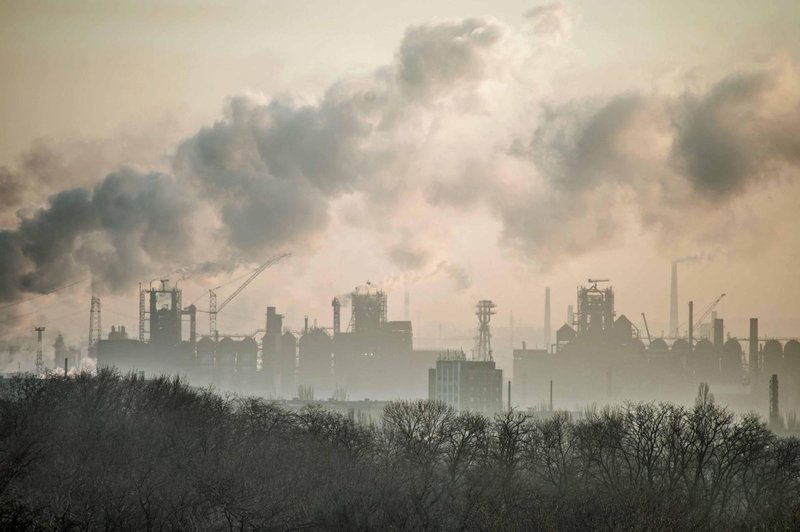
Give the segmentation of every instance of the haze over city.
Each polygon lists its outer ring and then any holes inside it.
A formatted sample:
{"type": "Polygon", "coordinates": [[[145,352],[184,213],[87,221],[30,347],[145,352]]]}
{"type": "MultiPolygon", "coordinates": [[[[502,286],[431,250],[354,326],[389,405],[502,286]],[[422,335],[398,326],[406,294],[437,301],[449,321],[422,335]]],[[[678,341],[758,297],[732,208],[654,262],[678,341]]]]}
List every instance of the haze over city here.
{"type": "Polygon", "coordinates": [[[383,282],[398,315],[404,291],[411,292],[412,317],[429,337],[441,322],[471,327],[473,301],[488,296],[498,303],[498,323],[542,324],[542,288],[552,286],[554,321],[559,323],[579,284],[590,276],[610,278],[618,291],[617,306],[633,317],[647,311],[654,331],[667,329],[670,262],[692,254],[701,259],[681,266],[680,308],[691,298],[703,305],[727,291],[720,310],[743,335],[747,318],[757,315],[771,335],[790,334],[800,325],[793,268],[797,247],[798,81],[797,5],[791,1],[763,5],[720,2],[678,6],[664,2],[497,3],[491,10],[473,3],[424,2],[392,7],[354,1],[342,5],[238,2],[227,5],[184,2],[81,4],[11,2],[2,5],[2,85],[0,151],[2,170],[0,298],[10,304],[85,278],[87,282],[3,311],[3,335],[28,335],[35,322],[49,321],[76,343],[86,336],[90,288],[104,298],[106,320],[134,327],[137,282],[193,271],[181,284],[190,300],[281,251],[292,251],[292,259],[256,281],[229,310],[227,326],[245,331],[261,325],[265,300],[279,303],[295,327],[305,315],[327,321],[330,298],[366,281],[383,282]]]}
{"type": "Polygon", "coordinates": [[[678,2],[663,0],[447,1],[121,0],[105,1],[0,1],[0,438],[0,530],[797,530],[800,516],[800,285],[795,278],[800,247],[800,2],[678,2]]]}

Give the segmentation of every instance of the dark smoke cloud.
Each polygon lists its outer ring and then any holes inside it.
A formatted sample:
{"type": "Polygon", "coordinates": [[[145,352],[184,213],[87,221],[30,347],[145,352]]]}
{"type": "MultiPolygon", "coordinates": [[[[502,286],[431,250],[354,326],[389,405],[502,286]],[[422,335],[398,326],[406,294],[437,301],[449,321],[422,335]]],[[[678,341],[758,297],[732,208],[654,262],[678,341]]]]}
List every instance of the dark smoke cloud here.
{"type": "Polygon", "coordinates": [[[0,294],[3,300],[13,299],[23,292],[46,293],[89,271],[97,288],[115,290],[124,288],[152,269],[154,264],[168,264],[190,247],[192,238],[188,214],[190,204],[172,177],[157,173],[144,173],[127,167],[110,174],[92,189],[76,188],[58,193],[50,198],[47,205],[21,221],[17,229],[0,231],[0,245],[4,257],[0,264],[0,294]]]}
{"type": "Polygon", "coordinates": [[[690,93],[675,97],[629,92],[606,98],[545,107],[541,121],[528,144],[514,143],[511,154],[531,158],[544,181],[527,195],[493,201],[503,222],[506,241],[530,254],[554,257],[583,253],[607,244],[620,234],[621,221],[613,213],[635,209],[640,223],[674,242],[679,236],[689,242],[708,244],[707,237],[720,238],[722,233],[704,234],[704,220],[769,179],[796,176],[800,160],[800,144],[786,139],[800,138],[800,77],[791,65],[738,72],[719,81],[702,94],[690,93]]]}
{"type": "Polygon", "coordinates": [[[176,121],[168,116],[164,116],[142,128],[137,128],[102,139],[83,140],[79,139],[58,140],[42,138],[36,140],[20,154],[14,164],[0,167],[0,221],[0,227],[13,228],[19,223],[14,211],[32,204],[37,205],[47,202],[47,198],[65,189],[79,187],[91,188],[100,178],[127,164],[161,170],[167,169],[166,146],[173,147],[178,138],[176,121]]]}
{"type": "MultiPolygon", "coordinates": [[[[532,77],[517,70],[520,37],[501,23],[485,19],[441,21],[408,28],[392,63],[365,76],[345,78],[331,85],[316,102],[301,102],[285,96],[269,100],[252,96],[231,98],[223,119],[180,142],[172,160],[172,175],[126,168],[97,174],[95,160],[71,155],[68,148],[36,145],[15,169],[0,169],[3,214],[18,212],[14,228],[0,231],[0,299],[11,300],[23,292],[45,292],[89,271],[98,289],[116,290],[152,274],[179,271],[198,276],[229,269],[239,258],[252,259],[286,246],[299,247],[317,240],[330,225],[332,203],[340,200],[367,203],[369,229],[388,234],[386,253],[400,269],[447,274],[461,287],[469,286],[468,269],[456,266],[443,255],[434,235],[426,242],[396,236],[398,226],[414,236],[429,230],[425,216],[398,224],[405,201],[421,199],[434,207],[484,208],[501,222],[503,242],[544,264],[608,246],[621,232],[620,212],[634,212],[641,226],[696,242],[717,233],[698,233],[703,217],[746,193],[754,183],[796,172],[800,157],[800,88],[796,71],[787,65],[733,74],[702,93],[688,93],[678,97],[630,91],[613,96],[545,106],[538,123],[525,122],[525,136],[505,118],[522,120],[531,102],[526,100],[532,77]],[[43,201],[31,191],[42,189],[51,193],[45,207],[27,212],[20,208],[43,201]],[[465,130],[471,126],[488,126],[484,135],[465,130]],[[203,244],[195,247],[197,228],[202,223],[203,244]],[[508,138],[521,137],[508,151],[508,138]],[[497,118],[485,109],[502,111],[497,118]],[[92,187],[98,175],[108,176],[92,187]]],[[[564,35],[574,19],[557,3],[529,12],[528,21],[540,35],[564,35]]]]}
{"type": "Polygon", "coordinates": [[[689,95],[680,103],[676,118],[675,166],[693,185],[697,192],[711,198],[719,198],[744,191],[755,180],[764,177],[779,163],[797,164],[800,160],[800,145],[796,139],[800,133],[800,112],[798,108],[797,77],[784,69],[771,69],[735,74],[721,81],[702,97],[689,95]],[[777,123],[787,127],[776,128],[777,123]]]}
{"type": "Polygon", "coordinates": [[[6,210],[19,206],[23,200],[25,188],[23,184],[9,168],[2,166],[0,169],[0,207],[6,210]]]}
{"type": "MultiPolygon", "coordinates": [[[[343,195],[361,191],[376,202],[389,203],[402,195],[401,175],[416,149],[396,137],[413,119],[413,109],[484,80],[491,65],[490,52],[500,41],[506,30],[490,20],[468,19],[412,27],[407,31],[392,67],[380,69],[368,76],[342,80],[329,87],[319,102],[302,105],[284,97],[261,103],[252,97],[232,98],[225,119],[201,131],[181,144],[175,158],[175,172],[183,179],[198,186],[221,215],[229,243],[243,253],[255,253],[287,243],[302,242],[321,233],[328,226],[330,201],[343,195]]],[[[407,253],[389,252],[402,266],[420,262],[407,253]]]]}
{"type": "MultiPolygon", "coordinates": [[[[43,200],[37,194],[68,183],[67,190],[52,193],[45,207],[22,214],[17,227],[0,232],[0,246],[5,254],[0,269],[0,299],[9,300],[24,292],[46,292],[89,270],[97,290],[118,290],[140,278],[173,270],[195,275],[226,270],[233,257],[253,258],[277,247],[301,245],[318,237],[329,226],[331,201],[356,191],[387,205],[403,194],[400,169],[407,168],[414,155],[414,143],[404,144],[401,137],[420,122],[420,110],[457,92],[462,96],[476,87],[504,63],[495,57],[509,30],[493,20],[469,19],[434,23],[408,28],[393,64],[365,76],[344,79],[331,85],[316,103],[299,103],[286,96],[263,102],[254,97],[231,98],[224,118],[181,142],[172,160],[173,175],[140,172],[127,167],[110,173],[97,170],[122,158],[120,149],[103,159],[104,145],[38,142],[23,156],[17,170],[2,169],[0,176],[4,210],[43,200]],[[192,254],[193,225],[209,213],[208,206],[221,224],[207,223],[203,226],[211,235],[202,250],[192,254]],[[108,176],[93,188],[89,184],[98,174],[108,176]],[[185,267],[186,262],[200,262],[203,267],[185,267]]],[[[390,253],[398,263],[411,267],[424,267],[425,257],[399,252],[390,253]]]]}

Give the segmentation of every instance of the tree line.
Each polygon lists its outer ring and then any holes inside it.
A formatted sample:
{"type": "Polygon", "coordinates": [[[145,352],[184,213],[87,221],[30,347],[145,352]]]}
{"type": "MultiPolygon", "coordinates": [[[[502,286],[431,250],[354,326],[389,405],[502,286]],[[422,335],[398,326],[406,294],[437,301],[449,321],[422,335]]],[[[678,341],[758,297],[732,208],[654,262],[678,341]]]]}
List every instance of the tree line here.
{"type": "Polygon", "coordinates": [[[577,420],[564,413],[540,419],[516,410],[489,418],[429,401],[395,401],[386,406],[381,423],[366,425],[314,405],[295,412],[259,398],[223,397],[210,390],[193,388],[176,378],[145,379],[102,369],[97,375],[8,379],[0,387],[0,530],[96,530],[301,530],[570,530],[797,529],[800,525],[800,440],[775,436],[756,415],[737,416],[708,400],[699,400],[694,407],[646,403],[591,410],[577,420]]]}

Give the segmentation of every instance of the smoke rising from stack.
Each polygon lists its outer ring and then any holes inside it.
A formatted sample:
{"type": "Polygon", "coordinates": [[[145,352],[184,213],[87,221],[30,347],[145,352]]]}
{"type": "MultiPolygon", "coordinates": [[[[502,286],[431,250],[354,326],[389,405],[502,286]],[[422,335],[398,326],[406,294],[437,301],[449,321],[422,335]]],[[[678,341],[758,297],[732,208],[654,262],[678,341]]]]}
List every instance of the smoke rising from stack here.
{"type": "MultiPolygon", "coordinates": [[[[492,18],[436,21],[407,29],[392,63],[365,75],[342,78],[329,86],[317,101],[237,95],[229,101],[222,119],[181,142],[172,158],[172,175],[120,167],[95,184],[83,174],[81,185],[54,193],[43,207],[22,212],[16,227],[0,231],[0,300],[11,302],[27,291],[42,293],[90,271],[98,292],[120,290],[155,272],[172,271],[192,262],[214,265],[234,255],[252,259],[275,247],[313,245],[330,226],[333,203],[347,197],[364,203],[364,216],[352,222],[387,234],[399,224],[416,236],[428,231],[426,219],[407,215],[418,202],[426,208],[484,209],[500,223],[500,242],[518,256],[534,258],[541,267],[607,247],[620,239],[619,205],[633,205],[636,221],[666,244],[706,244],[734,236],[737,227],[716,213],[755,186],[798,171],[800,157],[800,83],[795,64],[786,61],[733,70],[705,90],[669,94],[645,93],[634,89],[615,96],[571,101],[539,100],[540,116],[531,119],[530,101],[520,97],[545,71],[524,33],[492,18]],[[497,135],[466,135],[485,128],[497,135]]],[[[409,246],[392,240],[384,252],[398,267],[410,272],[446,272],[458,287],[470,286],[469,268],[440,253],[441,242],[412,238],[409,246]]],[[[528,16],[538,38],[567,36],[569,25],[560,13],[538,12],[528,16]]],[[[18,205],[28,197],[19,176],[5,168],[0,174],[4,206],[18,205]]]]}

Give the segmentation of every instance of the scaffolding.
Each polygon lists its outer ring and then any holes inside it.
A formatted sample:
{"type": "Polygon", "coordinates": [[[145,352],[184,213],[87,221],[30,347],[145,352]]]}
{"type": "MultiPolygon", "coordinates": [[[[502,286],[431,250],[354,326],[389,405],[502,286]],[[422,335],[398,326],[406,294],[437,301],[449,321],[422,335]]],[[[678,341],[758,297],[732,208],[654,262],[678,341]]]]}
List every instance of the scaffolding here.
{"type": "Polygon", "coordinates": [[[612,287],[598,288],[597,283],[609,281],[604,279],[589,279],[590,287],[579,287],[577,293],[577,309],[576,320],[574,324],[578,335],[598,335],[610,331],[613,327],[615,314],[614,309],[614,293],[612,287]]]}
{"type": "Polygon", "coordinates": [[[352,309],[351,320],[348,328],[355,333],[362,333],[379,330],[387,320],[387,296],[382,290],[373,285],[368,281],[363,287],[357,287],[351,295],[352,309]]]}

